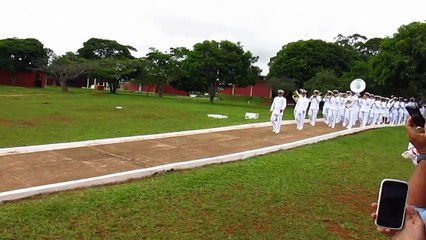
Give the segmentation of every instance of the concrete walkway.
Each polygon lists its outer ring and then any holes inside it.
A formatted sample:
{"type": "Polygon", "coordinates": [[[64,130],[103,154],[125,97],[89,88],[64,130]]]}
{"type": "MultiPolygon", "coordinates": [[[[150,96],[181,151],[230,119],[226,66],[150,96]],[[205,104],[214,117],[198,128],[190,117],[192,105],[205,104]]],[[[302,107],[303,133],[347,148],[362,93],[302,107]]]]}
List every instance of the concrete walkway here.
{"type": "Polygon", "coordinates": [[[41,146],[31,152],[23,153],[17,153],[8,149],[0,149],[0,179],[0,201],[10,198],[1,199],[2,195],[10,192],[52,184],[56,184],[69,181],[75,181],[134,170],[147,169],[163,165],[232,154],[284,144],[340,131],[349,131],[339,126],[333,129],[329,128],[323,123],[318,123],[314,128],[307,123],[302,131],[298,131],[292,121],[288,121],[283,126],[280,134],[272,134],[272,129],[267,123],[249,126],[239,126],[228,128],[219,128],[215,130],[196,131],[195,134],[163,134],[158,137],[149,137],[144,140],[130,141],[108,144],[101,142],[94,144],[87,141],[82,144],[73,144],[77,147],[49,150],[42,150],[48,148],[41,146]]]}

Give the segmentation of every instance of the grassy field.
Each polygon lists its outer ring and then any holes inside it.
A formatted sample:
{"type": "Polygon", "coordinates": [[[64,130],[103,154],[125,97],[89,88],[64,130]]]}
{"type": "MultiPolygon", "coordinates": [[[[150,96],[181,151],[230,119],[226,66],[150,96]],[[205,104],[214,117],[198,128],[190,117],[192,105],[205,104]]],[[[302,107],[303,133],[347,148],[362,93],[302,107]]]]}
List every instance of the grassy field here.
{"type": "Polygon", "coordinates": [[[52,194],[0,205],[0,238],[5,239],[387,239],[375,231],[375,227],[369,216],[370,212],[369,206],[371,202],[376,200],[380,180],[384,178],[408,179],[413,169],[412,164],[401,158],[400,153],[406,148],[406,137],[403,129],[399,127],[374,130],[290,150],[262,156],[239,162],[205,167],[189,171],[167,173],[128,183],[52,194]]]}
{"type": "MultiPolygon", "coordinates": [[[[375,232],[375,228],[369,217],[369,204],[377,198],[378,185],[383,178],[408,179],[413,169],[412,164],[401,158],[400,154],[406,147],[406,137],[402,128],[388,128],[361,133],[295,149],[262,156],[235,163],[209,166],[189,171],[173,172],[127,183],[51,194],[18,201],[0,204],[0,239],[387,239],[375,232]]],[[[161,99],[143,94],[124,92],[116,95],[91,90],[73,89],[67,94],[63,94],[59,88],[34,89],[0,86],[0,147],[6,147],[147,134],[269,121],[269,101],[259,98],[243,98],[226,96],[212,105],[205,99],[167,96],[161,99]],[[245,111],[261,113],[259,120],[244,120],[245,111]],[[207,118],[208,113],[227,114],[230,118],[221,120],[207,118]]],[[[292,109],[287,109],[284,119],[292,119],[292,109]]]]}
{"type": "MultiPolygon", "coordinates": [[[[161,99],[153,95],[147,96],[143,93],[120,92],[120,94],[111,94],[107,91],[98,91],[79,89],[71,89],[69,93],[65,94],[61,92],[60,88],[50,87],[43,89],[0,86],[0,104],[1,108],[0,117],[0,147],[9,147],[95,139],[138,135],[207,128],[257,122],[269,121],[270,115],[269,111],[270,101],[260,98],[221,96],[222,100],[218,101],[214,104],[210,104],[206,98],[195,98],[167,96],[161,99]],[[255,112],[261,114],[258,120],[244,120],[245,112],[255,112]],[[228,119],[215,119],[206,117],[208,113],[228,115],[228,119]],[[115,109],[119,105],[124,109],[115,109]]],[[[290,107],[286,112],[285,120],[292,118],[292,111],[290,107]]]]}

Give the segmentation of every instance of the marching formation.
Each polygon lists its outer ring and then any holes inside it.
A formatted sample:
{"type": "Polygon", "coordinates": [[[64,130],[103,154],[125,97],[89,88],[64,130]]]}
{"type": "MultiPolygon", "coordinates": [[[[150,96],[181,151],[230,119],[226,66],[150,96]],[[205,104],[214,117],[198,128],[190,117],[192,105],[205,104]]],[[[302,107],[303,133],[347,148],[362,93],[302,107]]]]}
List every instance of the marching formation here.
{"type": "MultiPolygon", "coordinates": [[[[328,91],[322,96],[318,90],[314,90],[310,97],[307,96],[307,91],[303,89],[298,90],[294,91],[292,96],[296,103],[294,110],[294,115],[297,130],[302,130],[307,113],[309,119],[310,125],[315,126],[320,108],[322,105],[322,114],[324,121],[330,128],[335,128],[336,124],[341,124],[348,129],[359,126],[364,127],[368,125],[375,125],[386,124],[403,125],[409,116],[406,106],[418,107],[419,103],[413,98],[407,99],[407,98],[391,96],[387,97],[372,94],[367,92],[362,94],[353,91],[339,92],[338,90],[328,91]]],[[[275,99],[271,107],[272,114],[271,119],[274,133],[279,133],[283,112],[287,105],[287,100],[283,97],[284,91],[278,89],[278,95],[275,99]]],[[[421,106],[423,111],[426,108],[421,106]]]]}

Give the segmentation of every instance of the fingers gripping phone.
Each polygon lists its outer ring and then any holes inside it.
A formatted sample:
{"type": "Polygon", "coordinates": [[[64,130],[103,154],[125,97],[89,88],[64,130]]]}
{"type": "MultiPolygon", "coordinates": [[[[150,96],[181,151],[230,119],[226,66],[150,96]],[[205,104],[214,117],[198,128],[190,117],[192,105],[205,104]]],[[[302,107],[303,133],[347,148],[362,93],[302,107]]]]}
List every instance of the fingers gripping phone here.
{"type": "Polygon", "coordinates": [[[414,124],[418,127],[422,127],[423,128],[425,124],[425,120],[420,111],[418,107],[411,106],[407,106],[406,108],[408,112],[413,120],[414,124]]]}
{"type": "Polygon", "coordinates": [[[402,229],[404,223],[405,213],[405,209],[406,201],[408,193],[408,186],[407,182],[399,180],[393,179],[384,179],[381,183],[379,195],[378,200],[377,217],[375,222],[377,226],[390,229],[398,230],[402,229]]]}

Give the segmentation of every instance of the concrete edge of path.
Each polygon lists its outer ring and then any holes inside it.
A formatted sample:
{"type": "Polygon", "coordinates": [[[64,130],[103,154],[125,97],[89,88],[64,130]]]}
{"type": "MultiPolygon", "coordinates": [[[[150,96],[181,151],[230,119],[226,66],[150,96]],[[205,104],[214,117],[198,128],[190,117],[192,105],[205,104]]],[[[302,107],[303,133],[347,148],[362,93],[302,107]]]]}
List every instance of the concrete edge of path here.
{"type": "MultiPolygon", "coordinates": [[[[130,142],[144,140],[148,140],[172,137],[184,136],[198,134],[217,132],[251,128],[266,127],[272,124],[269,122],[258,123],[246,124],[231,126],[194,130],[174,132],[158,134],[154,134],[134,136],[104,139],[81,141],[76,142],[60,143],[51,144],[28,146],[5,148],[0,148],[0,156],[16,154],[37,152],[46,151],[65,149],[101,145],[119,143],[130,142]]],[[[287,121],[283,121],[283,125],[295,124],[295,120],[289,120],[287,121]]]]}
{"type": "Polygon", "coordinates": [[[220,156],[201,159],[169,164],[153,167],[111,174],[95,177],[58,183],[39,186],[15,190],[0,193],[0,202],[20,199],[36,195],[74,189],[107,184],[121,182],[133,179],[137,179],[153,175],[153,174],[165,172],[173,170],[178,170],[189,169],[207,165],[235,161],[240,160],[281,150],[284,150],[318,142],[367,130],[372,129],[381,128],[385,126],[370,126],[366,127],[350,129],[336,132],[288,143],[252,150],[231,154],[220,156]]]}

